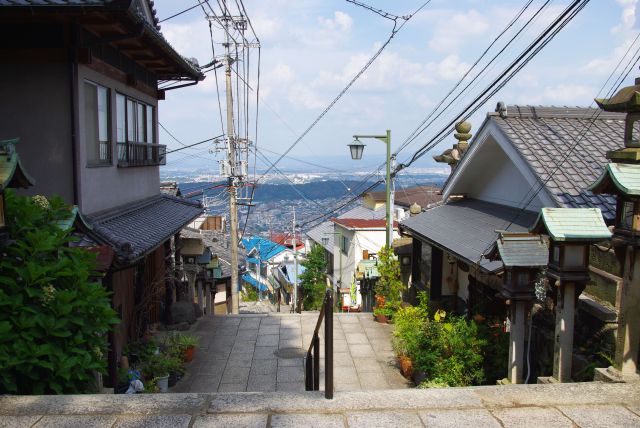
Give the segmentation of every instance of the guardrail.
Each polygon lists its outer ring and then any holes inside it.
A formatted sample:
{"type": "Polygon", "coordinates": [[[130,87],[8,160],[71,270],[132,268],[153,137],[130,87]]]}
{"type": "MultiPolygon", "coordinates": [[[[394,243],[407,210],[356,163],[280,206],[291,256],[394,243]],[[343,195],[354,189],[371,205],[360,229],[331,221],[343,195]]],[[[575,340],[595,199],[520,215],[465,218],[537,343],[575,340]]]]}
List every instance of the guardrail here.
{"type": "Polygon", "coordinates": [[[323,302],[317,322],[314,331],[313,337],[305,358],[305,389],[308,391],[318,391],[320,378],[320,349],[319,330],[324,318],[324,332],[325,372],[325,399],[332,399],[334,390],[333,373],[333,294],[332,290],[327,290],[323,302]]]}

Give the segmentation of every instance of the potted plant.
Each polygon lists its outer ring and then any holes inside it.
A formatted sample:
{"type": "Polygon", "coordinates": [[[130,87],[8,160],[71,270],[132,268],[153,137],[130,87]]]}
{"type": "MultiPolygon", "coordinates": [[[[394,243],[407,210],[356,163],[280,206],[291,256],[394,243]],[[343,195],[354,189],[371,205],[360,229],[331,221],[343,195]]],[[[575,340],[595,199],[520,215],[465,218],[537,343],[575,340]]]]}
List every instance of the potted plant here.
{"type": "Polygon", "coordinates": [[[151,382],[156,384],[160,392],[168,392],[168,382],[171,369],[175,367],[176,359],[161,353],[150,355],[147,360],[142,363],[142,370],[147,383],[151,382]]]}
{"type": "Polygon", "coordinates": [[[183,362],[190,362],[194,359],[195,349],[198,345],[199,341],[197,336],[189,335],[179,335],[178,342],[183,350],[183,362]]]}
{"type": "Polygon", "coordinates": [[[394,312],[390,309],[392,308],[384,307],[376,307],[373,312],[377,322],[386,324],[387,323],[388,323],[391,318],[394,312]]]}

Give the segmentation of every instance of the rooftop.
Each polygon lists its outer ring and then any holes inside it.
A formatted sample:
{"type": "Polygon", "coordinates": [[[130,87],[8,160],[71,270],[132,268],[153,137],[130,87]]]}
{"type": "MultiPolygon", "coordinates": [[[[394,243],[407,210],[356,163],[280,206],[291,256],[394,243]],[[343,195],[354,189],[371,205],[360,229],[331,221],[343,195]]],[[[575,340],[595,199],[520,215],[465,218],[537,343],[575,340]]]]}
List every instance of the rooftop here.
{"type": "Polygon", "coordinates": [[[574,208],[599,207],[607,221],[615,217],[615,198],[608,195],[596,195],[587,189],[601,174],[607,163],[606,152],[624,147],[624,114],[605,112],[599,109],[574,107],[541,107],[512,105],[507,107],[506,116],[499,113],[489,113],[487,120],[495,123],[530,166],[539,180],[561,207],[574,208]]]}
{"type": "Polygon", "coordinates": [[[601,212],[598,208],[584,208],[580,209],[558,208],[543,208],[531,230],[541,233],[548,234],[553,240],[558,241],[605,240],[611,238],[612,234],[609,230],[604,222],[601,212]]]}

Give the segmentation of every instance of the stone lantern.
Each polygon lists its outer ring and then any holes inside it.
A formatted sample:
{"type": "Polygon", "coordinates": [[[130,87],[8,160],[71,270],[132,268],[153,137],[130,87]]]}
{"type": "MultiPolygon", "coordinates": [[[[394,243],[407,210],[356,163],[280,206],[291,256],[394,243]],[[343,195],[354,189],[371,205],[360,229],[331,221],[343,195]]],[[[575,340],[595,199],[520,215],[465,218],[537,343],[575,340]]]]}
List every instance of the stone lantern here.
{"type": "Polygon", "coordinates": [[[513,233],[501,231],[499,237],[485,257],[490,260],[502,260],[504,267],[502,293],[509,307],[510,335],[508,374],[509,381],[516,384],[523,383],[524,363],[524,356],[527,315],[530,309],[535,293],[535,282],[541,269],[547,266],[549,257],[548,240],[544,236],[525,233],[513,233]]]}
{"type": "Polygon", "coordinates": [[[539,216],[531,230],[536,233],[544,234],[550,236],[549,255],[549,261],[547,273],[551,283],[555,285],[557,290],[554,365],[553,376],[557,381],[566,382],[571,381],[571,374],[575,309],[577,299],[589,279],[589,252],[591,244],[611,239],[611,233],[604,222],[599,208],[542,208],[539,216]]]}
{"type": "Polygon", "coordinates": [[[181,240],[182,247],[181,252],[184,264],[184,270],[188,280],[188,298],[190,302],[194,302],[195,293],[194,293],[196,277],[198,270],[198,257],[202,256],[205,248],[202,238],[188,237],[183,237],[181,240]]]}
{"type": "Polygon", "coordinates": [[[6,188],[26,188],[34,185],[34,180],[27,174],[22,165],[14,146],[20,141],[17,139],[5,140],[0,141],[0,246],[8,239],[7,224],[7,219],[5,213],[6,206],[4,192],[6,188]]]}
{"type": "Polygon", "coordinates": [[[197,282],[198,305],[205,314],[205,294],[206,296],[206,309],[210,314],[211,304],[211,300],[210,296],[211,294],[206,282],[209,270],[209,265],[212,259],[212,254],[210,248],[205,246],[202,254],[196,258],[196,263],[201,270],[201,275],[197,282]]]}
{"type": "Polygon", "coordinates": [[[607,152],[606,156],[609,160],[602,174],[590,188],[593,193],[611,195],[616,198],[616,215],[614,224],[612,245],[623,268],[623,280],[618,292],[619,299],[618,308],[618,325],[615,364],[620,370],[612,368],[597,371],[596,375],[601,374],[604,380],[637,380],[640,366],[640,309],[640,286],[638,285],[640,260],[640,139],[638,135],[639,127],[637,123],[640,119],[640,79],[637,78],[634,85],[622,89],[610,99],[595,99],[601,109],[610,112],[626,113],[625,120],[624,148],[607,152]]]}

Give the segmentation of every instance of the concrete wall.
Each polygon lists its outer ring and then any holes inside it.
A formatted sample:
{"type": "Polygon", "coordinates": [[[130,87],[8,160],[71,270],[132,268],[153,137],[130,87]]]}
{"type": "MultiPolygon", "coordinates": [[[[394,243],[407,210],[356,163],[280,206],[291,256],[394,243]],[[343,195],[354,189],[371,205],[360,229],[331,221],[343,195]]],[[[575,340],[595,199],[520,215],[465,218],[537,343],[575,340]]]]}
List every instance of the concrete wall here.
{"type": "MultiPolygon", "coordinates": [[[[112,148],[112,162],[110,166],[88,167],[84,124],[85,122],[84,109],[80,107],[79,128],[79,157],[81,184],[80,193],[80,202],[83,213],[89,214],[159,194],[159,166],[153,166],[118,168],[117,163],[116,132],[116,105],[115,101],[116,91],[124,94],[153,106],[155,110],[156,118],[158,117],[157,100],[131,87],[103,75],[85,66],[80,65],[78,70],[79,106],[84,106],[84,81],[91,81],[110,89],[110,132],[112,148]]],[[[155,142],[157,142],[157,119],[154,123],[155,142]]]]}
{"type": "Polygon", "coordinates": [[[68,203],[73,203],[73,177],[69,65],[61,63],[59,64],[1,64],[0,71],[0,139],[19,137],[21,142],[16,147],[25,168],[36,181],[35,186],[23,192],[27,194],[59,195],[68,203]]]}
{"type": "MultiPolygon", "coordinates": [[[[465,169],[465,174],[459,178],[459,183],[455,186],[456,192],[465,193],[468,197],[513,207],[522,208],[523,203],[529,198],[524,195],[532,187],[515,163],[516,159],[510,159],[497,142],[492,137],[488,137],[487,141],[479,148],[471,162],[465,169]]],[[[527,210],[536,211],[545,206],[539,195],[528,205],[527,210]]]]}

